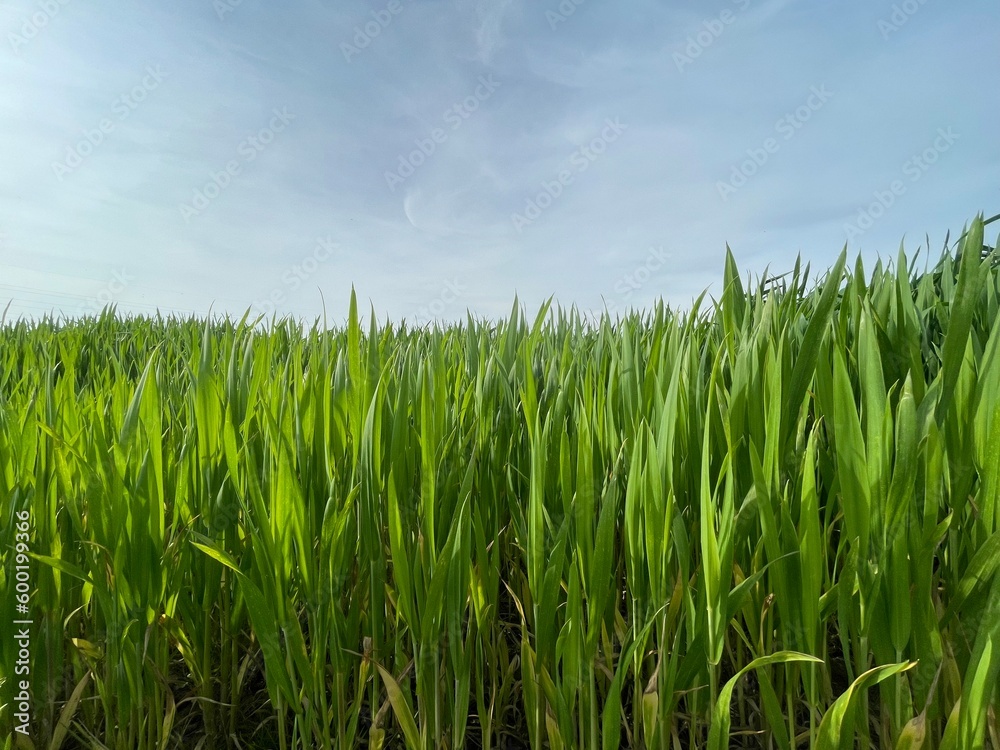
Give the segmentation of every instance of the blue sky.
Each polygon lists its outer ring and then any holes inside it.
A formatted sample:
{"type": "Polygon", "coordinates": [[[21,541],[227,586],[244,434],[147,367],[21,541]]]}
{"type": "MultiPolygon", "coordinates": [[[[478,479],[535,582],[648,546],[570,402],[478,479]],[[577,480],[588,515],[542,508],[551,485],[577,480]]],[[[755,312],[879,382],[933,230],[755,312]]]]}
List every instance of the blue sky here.
{"type": "Polygon", "coordinates": [[[13,0],[0,8],[0,309],[12,300],[9,315],[81,314],[111,301],[128,312],[265,312],[314,318],[322,314],[322,291],[331,320],[343,319],[351,284],[380,317],[417,321],[506,314],[516,294],[531,310],[548,297],[586,311],[648,306],[659,297],[683,307],[704,289],[718,292],[727,242],[745,274],[788,270],[798,253],[818,271],[830,266],[844,245],[870,259],[894,256],[902,239],[911,253],[930,239],[933,254],[976,213],[1000,213],[1000,104],[995,87],[1000,65],[1000,7],[995,0],[813,3],[784,0],[721,0],[717,2],[458,0],[297,1],[219,0],[117,3],[77,0],[13,0]]]}

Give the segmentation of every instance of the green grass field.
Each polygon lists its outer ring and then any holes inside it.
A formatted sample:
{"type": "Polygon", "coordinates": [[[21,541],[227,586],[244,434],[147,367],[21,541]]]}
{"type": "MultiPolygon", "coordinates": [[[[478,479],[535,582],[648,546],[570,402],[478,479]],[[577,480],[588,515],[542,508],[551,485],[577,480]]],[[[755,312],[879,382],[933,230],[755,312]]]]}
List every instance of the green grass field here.
{"type": "Polygon", "coordinates": [[[747,290],[730,255],[719,300],[703,297],[682,313],[664,307],[596,324],[547,305],[527,318],[516,303],[508,319],[415,330],[361,320],[353,298],[347,324],[336,331],[247,322],[101,317],[77,321],[5,322],[0,340],[0,747],[161,749],[452,748],[1000,748],[1000,270],[979,217],[954,251],[921,272],[904,255],[868,270],[841,260],[816,282],[803,270],[747,290]],[[19,734],[18,626],[30,618],[30,727],[19,734]],[[18,614],[18,560],[28,561],[30,604],[18,614]]]}

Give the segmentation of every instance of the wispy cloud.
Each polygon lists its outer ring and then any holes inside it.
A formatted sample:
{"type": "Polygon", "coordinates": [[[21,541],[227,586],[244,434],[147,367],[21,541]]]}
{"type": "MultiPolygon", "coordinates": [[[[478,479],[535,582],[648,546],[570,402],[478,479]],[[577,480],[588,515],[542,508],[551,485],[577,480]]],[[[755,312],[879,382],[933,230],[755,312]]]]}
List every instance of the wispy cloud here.
{"type": "MultiPolygon", "coordinates": [[[[399,317],[425,309],[446,316],[505,314],[515,293],[530,306],[550,296],[593,310],[645,262],[650,248],[666,247],[671,260],[630,292],[627,304],[647,304],[661,294],[680,306],[720,278],[727,241],[745,272],[790,266],[797,252],[823,268],[843,247],[845,226],[900,177],[902,164],[924,150],[938,127],[952,126],[962,137],[855,242],[866,252],[895,251],[901,237],[944,236],[978,211],[997,212],[1000,145],[994,134],[1000,102],[981,93],[982,73],[1000,66],[1000,9],[993,0],[975,0],[952,7],[929,2],[886,39],[877,28],[893,5],[852,0],[833,8],[783,0],[722,0],[716,5],[629,0],[615,4],[583,2],[553,30],[545,14],[559,2],[409,0],[348,65],[339,47],[389,3],[241,3],[221,21],[209,2],[121,5],[69,2],[19,54],[0,55],[0,230],[0,308],[13,298],[12,313],[78,308],[126,267],[130,282],[113,293],[119,309],[242,310],[268,295],[329,234],[341,245],[281,305],[290,315],[320,315],[319,287],[332,310],[354,287],[384,315],[399,317]],[[510,221],[616,116],[629,127],[520,234],[510,221]],[[837,94],[765,160],[740,191],[721,202],[717,185],[776,136],[777,122],[806,103],[810,86],[822,83],[837,94]],[[179,211],[235,160],[240,171],[195,219],[185,222],[179,211]],[[718,20],[725,9],[736,16],[681,73],[672,56],[718,20]],[[98,146],[60,181],[52,170],[105,119],[114,121],[98,146]],[[284,107],[296,118],[263,148],[240,151],[284,107]],[[154,87],[146,68],[158,65],[170,74],[154,87]],[[445,281],[462,287],[454,302],[444,300],[445,281]],[[386,173],[409,174],[390,190],[386,173]],[[482,79],[499,83],[487,96],[482,79]]],[[[39,9],[35,0],[11,0],[0,8],[0,37],[16,31],[39,9]]]]}

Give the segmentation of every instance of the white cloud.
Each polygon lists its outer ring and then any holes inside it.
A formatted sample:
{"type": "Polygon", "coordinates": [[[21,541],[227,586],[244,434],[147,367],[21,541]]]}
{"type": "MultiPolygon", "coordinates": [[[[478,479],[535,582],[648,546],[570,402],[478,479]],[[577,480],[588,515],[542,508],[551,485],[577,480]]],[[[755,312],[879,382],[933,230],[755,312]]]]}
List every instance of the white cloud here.
{"type": "MultiPolygon", "coordinates": [[[[135,278],[123,299],[154,305],[240,313],[323,236],[330,235],[345,248],[288,307],[306,316],[323,313],[314,286],[321,285],[330,311],[343,311],[352,282],[383,319],[411,313],[457,275],[469,290],[449,313],[506,314],[515,290],[529,307],[555,292],[560,303],[593,306],[656,245],[674,251],[670,275],[643,287],[643,302],[660,294],[683,306],[720,272],[727,241],[745,272],[788,269],[800,247],[814,268],[826,267],[844,244],[842,225],[938,127],[953,126],[963,139],[863,239],[865,251],[895,250],[904,231],[911,238],[954,236],[975,211],[996,212],[1000,143],[990,126],[1000,118],[1000,100],[981,96],[982,71],[996,68],[999,15],[995,0],[972,0],[957,7],[929,4],[887,43],[877,31],[878,10],[859,0],[836,7],[792,5],[793,0],[757,0],[680,75],[671,56],[716,13],[739,4],[725,0],[713,10],[641,0],[585,5],[553,34],[544,12],[559,2],[425,0],[414,2],[348,66],[337,46],[371,19],[372,4],[346,0],[333,11],[317,3],[245,4],[221,24],[209,3],[126,7],[97,0],[68,6],[20,56],[0,55],[0,231],[0,310],[13,298],[13,314],[87,294],[124,265],[135,278]],[[726,204],[713,187],[775,128],[773,124],[820,82],[837,95],[726,204]],[[630,128],[521,235],[514,231],[509,217],[559,173],[575,149],[592,140],[607,117],[620,117],[630,128]],[[266,124],[273,109],[287,106],[298,118],[189,226],[176,208],[236,156],[236,145],[266,124]],[[50,167],[157,63],[171,75],[61,184],[50,167]],[[396,191],[388,191],[384,174],[435,128],[447,129],[447,138],[396,191]],[[441,114],[474,92],[485,74],[503,84],[453,131],[441,114]]],[[[37,5],[21,0],[0,10],[10,28],[37,5]]]]}

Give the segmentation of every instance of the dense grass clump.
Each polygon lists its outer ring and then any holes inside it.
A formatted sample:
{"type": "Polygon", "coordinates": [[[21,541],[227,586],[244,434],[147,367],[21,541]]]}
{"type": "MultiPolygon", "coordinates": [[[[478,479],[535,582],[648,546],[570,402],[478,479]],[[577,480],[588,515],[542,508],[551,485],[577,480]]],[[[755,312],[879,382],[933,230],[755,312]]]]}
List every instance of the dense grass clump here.
{"type": "Polygon", "coordinates": [[[30,513],[32,739],[38,748],[567,748],[1000,748],[1000,275],[978,218],[961,241],[961,261],[946,253],[933,271],[915,272],[902,252],[891,267],[845,269],[846,254],[814,288],[799,268],[781,280],[746,291],[730,255],[721,298],[680,313],[664,308],[597,323],[547,305],[528,320],[516,303],[508,320],[416,329],[360,322],[354,298],[346,327],[335,331],[281,324],[103,316],[79,321],[7,322],[0,336],[0,727],[14,725],[15,536],[19,514],[30,513]]]}

